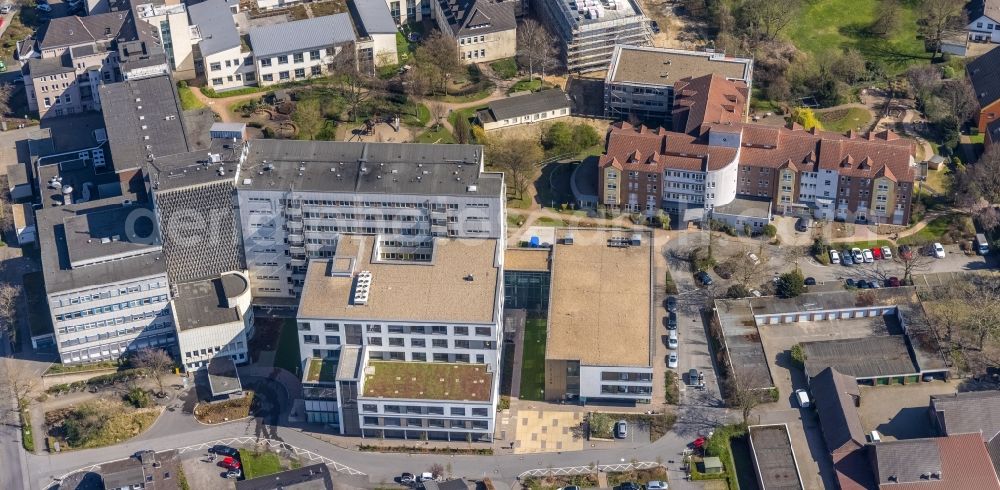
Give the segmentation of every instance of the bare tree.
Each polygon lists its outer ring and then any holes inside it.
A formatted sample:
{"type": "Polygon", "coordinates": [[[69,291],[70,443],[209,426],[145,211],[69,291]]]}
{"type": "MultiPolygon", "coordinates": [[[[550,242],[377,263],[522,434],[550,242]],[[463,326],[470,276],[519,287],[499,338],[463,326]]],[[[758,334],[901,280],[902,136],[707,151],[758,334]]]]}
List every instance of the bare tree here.
{"type": "Polygon", "coordinates": [[[964,9],[964,2],[952,0],[922,0],[918,9],[921,14],[918,24],[918,31],[923,37],[926,43],[932,52],[932,59],[936,58],[941,49],[942,41],[964,29],[966,17],[964,9]]]}
{"type": "Polygon", "coordinates": [[[963,123],[968,120],[978,111],[979,105],[975,95],[975,91],[968,79],[963,78],[959,80],[949,80],[942,83],[936,91],[936,96],[940,98],[959,121],[963,123]]]}
{"type": "Polygon", "coordinates": [[[537,173],[537,165],[543,157],[543,152],[540,144],[537,140],[527,139],[498,139],[490,141],[486,149],[487,155],[487,160],[491,162],[505,173],[505,177],[513,188],[518,198],[522,197],[527,190],[528,186],[537,173]]]}
{"type": "Polygon", "coordinates": [[[13,342],[16,337],[17,307],[19,298],[22,291],[21,286],[8,283],[0,283],[0,332],[4,333],[13,342]]]}
{"type": "Polygon", "coordinates": [[[896,31],[900,24],[900,19],[902,12],[902,8],[898,0],[880,0],[875,11],[875,19],[869,27],[871,33],[884,38],[890,37],[896,31]]]}
{"type": "Polygon", "coordinates": [[[6,117],[5,116],[11,112],[10,102],[14,89],[13,85],[6,83],[0,83],[0,120],[6,117]]]}
{"type": "Polygon", "coordinates": [[[557,52],[555,44],[555,37],[551,35],[542,24],[535,20],[530,18],[521,22],[517,30],[517,53],[522,63],[528,66],[529,77],[533,78],[536,67],[540,69],[542,77],[544,77],[545,69],[552,66],[556,58],[557,52]]]}
{"type": "Polygon", "coordinates": [[[801,4],[801,0],[745,0],[736,11],[737,23],[750,38],[752,44],[762,41],[773,41],[795,19],[801,4]]]}
{"type": "Polygon", "coordinates": [[[3,375],[0,380],[3,384],[3,388],[12,396],[17,399],[22,409],[27,408],[31,401],[30,396],[31,394],[39,384],[40,378],[34,373],[29,370],[24,362],[16,360],[12,358],[2,358],[2,365],[3,375]]]}
{"type": "Polygon", "coordinates": [[[355,52],[354,46],[350,45],[343,48],[335,57],[330,70],[336,74],[340,90],[346,105],[352,122],[356,122],[360,107],[371,98],[375,91],[373,85],[374,79],[364,67],[360,67],[355,52]]]}
{"type": "Polygon", "coordinates": [[[414,59],[418,69],[431,81],[432,86],[436,86],[447,96],[447,85],[450,79],[456,76],[464,67],[459,57],[459,48],[455,39],[439,31],[435,31],[425,39],[417,49],[414,55],[414,59]]]}
{"type": "Polygon", "coordinates": [[[901,251],[897,254],[897,259],[903,267],[903,276],[902,281],[906,284],[911,284],[913,280],[912,276],[916,272],[925,271],[933,260],[920,249],[923,247],[913,246],[906,254],[901,251]]]}
{"type": "Polygon", "coordinates": [[[772,393],[775,388],[768,386],[770,385],[758,371],[745,370],[740,377],[733,372],[725,380],[725,387],[727,403],[732,408],[739,410],[744,425],[748,424],[753,411],[760,405],[775,401],[772,393]]]}
{"type": "Polygon", "coordinates": [[[322,129],[325,122],[320,107],[320,103],[318,99],[312,98],[298,102],[294,113],[293,118],[298,127],[299,133],[309,139],[314,139],[317,133],[322,129]]]}
{"type": "Polygon", "coordinates": [[[731,257],[730,260],[732,264],[732,279],[748,289],[759,285],[762,281],[767,272],[767,261],[766,250],[761,241],[761,246],[752,250],[748,248],[742,250],[731,257]],[[752,253],[758,257],[756,261],[752,260],[749,255],[752,253]]]}
{"type": "Polygon", "coordinates": [[[143,369],[148,375],[153,377],[157,384],[158,394],[164,393],[163,386],[163,377],[174,364],[173,359],[165,350],[157,348],[145,348],[136,352],[131,359],[132,365],[139,369],[143,369]]]}
{"type": "Polygon", "coordinates": [[[448,110],[446,106],[440,103],[434,102],[430,103],[428,107],[434,124],[435,129],[439,128],[445,118],[448,114],[448,110]]]}

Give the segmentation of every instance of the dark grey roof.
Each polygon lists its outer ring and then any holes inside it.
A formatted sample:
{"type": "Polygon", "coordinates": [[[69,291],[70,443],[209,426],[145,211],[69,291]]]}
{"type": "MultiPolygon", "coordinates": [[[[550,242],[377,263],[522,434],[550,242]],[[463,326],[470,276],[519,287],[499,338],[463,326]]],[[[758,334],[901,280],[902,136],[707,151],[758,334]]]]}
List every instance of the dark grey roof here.
{"type": "Polygon", "coordinates": [[[357,24],[361,30],[366,35],[379,34],[391,34],[397,32],[397,27],[386,2],[363,0],[352,0],[348,3],[352,13],[358,20],[357,24]]]}
{"type": "Polygon", "coordinates": [[[512,96],[491,102],[487,109],[495,122],[496,121],[561,109],[570,107],[571,102],[568,96],[560,89],[556,88],[528,94],[512,96]]]}
{"type": "Polygon", "coordinates": [[[956,393],[952,394],[934,395],[930,396],[930,408],[938,423],[944,435],[949,435],[965,433],[981,433],[984,441],[992,441],[1000,431],[1000,391],[991,390],[989,391],[956,393]]]}
{"type": "Polygon", "coordinates": [[[771,218],[771,202],[769,199],[749,197],[737,197],[728,204],[714,208],[713,213],[717,214],[765,219],[771,218]]]}
{"type": "Polygon", "coordinates": [[[873,451],[875,476],[878,484],[899,483],[912,483],[930,480],[931,475],[942,471],[938,441],[932,438],[919,439],[888,441],[875,444],[868,451],[873,451]]]}
{"type": "Polygon", "coordinates": [[[199,46],[203,56],[218,53],[241,45],[239,32],[230,7],[225,0],[207,0],[200,3],[188,6],[188,14],[192,24],[196,26],[202,37],[199,46]]]}
{"type": "Polygon", "coordinates": [[[203,327],[238,322],[242,322],[242,316],[236,307],[227,307],[227,297],[233,292],[234,286],[226,287],[226,282],[240,281],[244,286],[241,292],[246,290],[248,284],[242,276],[234,274],[227,274],[222,277],[176,284],[176,293],[174,297],[174,309],[177,320],[177,327],[181,330],[186,330],[203,327]]]}
{"type": "Polygon", "coordinates": [[[329,469],[326,465],[321,463],[285,471],[267,476],[236,482],[235,490],[273,490],[277,489],[298,490],[333,490],[334,486],[329,469]]]}
{"type": "Polygon", "coordinates": [[[27,65],[27,73],[33,78],[65,73],[71,73],[76,72],[71,61],[69,61],[68,56],[57,56],[59,57],[41,59],[37,58],[29,59],[27,65]]]}
{"type": "Polygon", "coordinates": [[[208,378],[211,392],[213,396],[219,396],[240,392],[242,388],[235,362],[229,356],[219,356],[210,360],[207,371],[208,378]]]}
{"type": "Polygon", "coordinates": [[[151,253],[162,248],[158,231],[152,218],[152,211],[147,205],[131,204],[104,209],[95,209],[87,213],[63,218],[62,226],[68,245],[68,256],[73,268],[91,265],[95,262],[151,253]],[[141,215],[146,215],[148,219],[136,220],[141,215]]]}
{"type": "Polygon", "coordinates": [[[338,45],[356,40],[353,23],[348,13],[337,14],[289,22],[256,27],[251,27],[249,31],[250,42],[255,57],[265,57],[338,45]]]}
{"type": "Polygon", "coordinates": [[[853,448],[861,448],[865,443],[865,436],[855,404],[854,398],[860,396],[858,385],[853,377],[840,373],[832,368],[827,368],[809,380],[809,386],[819,418],[824,439],[830,452],[835,452],[847,445],[852,443],[853,448]]]}
{"type": "Polygon", "coordinates": [[[992,49],[967,64],[967,71],[977,99],[981,107],[985,107],[1000,98],[1000,50],[996,49],[992,49]]]}
{"type": "Polygon", "coordinates": [[[803,488],[787,427],[782,425],[758,425],[748,427],[749,439],[759,479],[763,483],[762,488],[766,490],[799,490],[803,488]]]}
{"type": "Polygon", "coordinates": [[[855,378],[868,378],[917,374],[919,370],[912,358],[904,335],[884,335],[859,338],[809,342],[801,343],[806,358],[805,367],[807,376],[814,376],[828,367],[834,367],[837,371],[855,378]]]}
{"type": "Polygon", "coordinates": [[[481,172],[482,146],[466,145],[278,140],[253,140],[237,186],[238,189],[317,191],[355,193],[390,194],[447,195],[495,197],[501,195],[503,183],[502,174],[481,172]]]}
{"type": "Polygon", "coordinates": [[[60,17],[50,20],[38,44],[42,50],[66,46],[70,46],[101,41],[110,43],[114,39],[123,39],[130,40],[135,38],[136,34],[134,27],[130,21],[131,15],[129,11],[123,12],[112,12],[81,17],[75,16],[60,17]]]}
{"type": "Polygon", "coordinates": [[[130,488],[134,485],[141,486],[145,485],[145,476],[142,465],[137,459],[129,458],[130,459],[107,463],[101,466],[101,473],[105,488],[109,489],[130,488]]]}
{"type": "Polygon", "coordinates": [[[487,0],[431,0],[438,1],[453,35],[457,37],[466,35],[495,33],[516,28],[516,22],[513,2],[509,1],[487,0]]]}
{"type": "Polygon", "coordinates": [[[970,5],[969,20],[970,22],[975,20],[984,15],[994,20],[1000,20],[1000,0],[973,0],[970,5]]]}
{"type": "Polygon", "coordinates": [[[764,297],[750,298],[750,304],[755,316],[826,310],[851,309],[866,306],[880,305],[889,306],[897,306],[915,302],[915,289],[911,287],[887,288],[859,291],[841,291],[803,294],[794,298],[764,297]]]}
{"type": "Polygon", "coordinates": [[[168,76],[163,75],[102,85],[99,90],[111,154],[111,159],[117,169],[139,167],[149,160],[151,155],[157,157],[177,154],[190,151],[181,117],[181,111],[173,80],[168,76]]]}

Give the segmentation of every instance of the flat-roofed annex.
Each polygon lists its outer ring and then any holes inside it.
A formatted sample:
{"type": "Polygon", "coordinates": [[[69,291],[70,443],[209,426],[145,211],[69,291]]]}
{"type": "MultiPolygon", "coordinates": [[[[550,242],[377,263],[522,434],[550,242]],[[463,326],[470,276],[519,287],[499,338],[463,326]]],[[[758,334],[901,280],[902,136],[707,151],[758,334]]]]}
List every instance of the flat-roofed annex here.
{"type": "MultiPolygon", "coordinates": [[[[586,230],[573,230],[574,241],[572,245],[557,243],[552,253],[549,313],[546,353],[547,360],[578,360],[581,365],[598,366],[651,367],[650,355],[652,338],[651,293],[651,234],[641,233],[641,245],[618,248],[609,246],[608,239],[614,237],[632,237],[632,231],[586,230]]],[[[560,230],[556,235],[559,243],[566,232],[560,230]]]]}
{"type": "Polygon", "coordinates": [[[338,242],[335,264],[330,260],[312,260],[309,264],[299,307],[299,318],[320,318],[392,321],[493,323],[500,277],[497,239],[460,239],[438,238],[434,240],[431,262],[409,262],[390,260],[372,260],[378,238],[373,236],[345,235],[338,242]],[[355,276],[362,271],[371,272],[372,277],[368,299],[364,305],[353,305],[355,276]],[[354,258],[354,273],[330,275],[331,268],[338,270],[347,258],[354,258]]]}

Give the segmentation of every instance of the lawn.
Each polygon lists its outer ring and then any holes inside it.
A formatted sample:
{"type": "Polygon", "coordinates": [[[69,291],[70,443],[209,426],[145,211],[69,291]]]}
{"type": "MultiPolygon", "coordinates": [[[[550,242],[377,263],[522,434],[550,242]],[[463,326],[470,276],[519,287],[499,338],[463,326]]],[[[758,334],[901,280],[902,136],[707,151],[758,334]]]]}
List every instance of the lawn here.
{"type": "Polygon", "coordinates": [[[301,360],[296,323],[294,319],[288,319],[283,323],[274,362],[275,367],[283,368],[297,376],[301,373],[301,360]]]}
{"type": "Polygon", "coordinates": [[[524,336],[524,343],[521,347],[522,354],[520,400],[544,400],[545,372],[546,328],[546,321],[542,319],[530,319],[526,321],[524,336]]]}
{"type": "Polygon", "coordinates": [[[162,407],[135,409],[115,398],[100,398],[84,402],[80,405],[45,413],[46,425],[50,428],[49,435],[61,441],[65,448],[70,447],[74,449],[102,447],[120,443],[139,435],[151,427],[162,411],[162,407]],[[71,424],[73,429],[68,428],[71,424]]]}
{"type": "Polygon", "coordinates": [[[825,130],[843,133],[852,130],[860,130],[865,128],[871,122],[871,115],[867,110],[856,107],[852,107],[845,109],[838,109],[816,113],[825,130]]]}
{"type": "Polygon", "coordinates": [[[871,240],[852,242],[835,242],[830,244],[830,248],[838,250],[850,249],[854,248],[869,249],[876,247],[888,246],[893,249],[893,243],[888,240],[878,239],[876,240],[871,240]]]}
{"type": "Polygon", "coordinates": [[[308,363],[308,374],[305,380],[312,382],[334,382],[336,377],[336,371],[337,363],[331,360],[314,359],[310,359],[308,363]]]}
{"type": "Polygon", "coordinates": [[[10,22],[0,39],[0,47],[2,47],[2,54],[0,57],[7,66],[9,71],[16,68],[16,62],[13,58],[13,54],[16,49],[16,42],[24,39],[33,33],[34,29],[40,26],[37,11],[29,5],[24,6],[26,7],[17,10],[10,18],[10,22]]]}
{"type": "Polygon", "coordinates": [[[553,218],[546,216],[542,216],[537,218],[534,224],[538,226],[561,227],[567,226],[566,225],[565,221],[553,218]]]}
{"type": "Polygon", "coordinates": [[[928,61],[931,55],[925,52],[923,42],[916,37],[917,2],[900,2],[899,28],[890,38],[884,39],[868,35],[866,29],[872,23],[879,0],[815,0],[811,2],[805,2],[802,11],[797,13],[786,34],[798,49],[807,53],[817,61],[825,55],[847,48],[855,48],[862,52],[867,59],[883,62],[890,75],[901,73],[909,65],[928,61]]]}
{"type": "Polygon", "coordinates": [[[178,92],[181,103],[182,110],[196,110],[205,107],[203,103],[194,95],[192,90],[186,84],[182,85],[178,82],[178,92]]]}
{"type": "Polygon", "coordinates": [[[924,184],[924,187],[930,189],[939,194],[946,194],[950,193],[952,179],[950,169],[946,167],[939,170],[929,170],[927,174],[927,179],[924,184]]]}
{"type": "Polygon", "coordinates": [[[518,72],[518,67],[515,58],[507,58],[499,60],[490,63],[490,66],[496,75],[505,80],[509,80],[517,76],[518,72]]]}
{"type": "Polygon", "coordinates": [[[508,90],[508,94],[517,92],[528,91],[534,92],[539,91],[545,88],[550,88],[554,87],[552,84],[546,83],[541,79],[534,78],[528,79],[521,80],[516,83],[508,90]]]}
{"type": "Polygon", "coordinates": [[[252,479],[277,473],[283,471],[280,459],[277,454],[269,452],[247,451],[240,451],[240,460],[242,464],[246,479],[252,479]]]}
{"type": "Polygon", "coordinates": [[[429,129],[421,134],[415,139],[414,143],[435,143],[450,144],[455,143],[454,136],[444,125],[440,125],[437,129],[429,129]]]}
{"type": "Polygon", "coordinates": [[[414,106],[409,104],[407,112],[402,118],[403,125],[404,124],[417,127],[424,127],[431,120],[431,115],[427,106],[423,104],[417,104],[415,107],[415,111],[411,110],[414,106]]]}
{"type": "Polygon", "coordinates": [[[419,43],[415,42],[410,42],[406,37],[411,33],[416,33],[422,36],[423,32],[421,24],[414,23],[402,26],[401,31],[396,33],[396,38],[397,52],[399,65],[404,65],[409,62],[419,43]]]}
{"type": "Polygon", "coordinates": [[[944,215],[936,218],[928,222],[926,226],[917,232],[911,235],[902,238],[897,241],[900,245],[921,245],[929,243],[941,241],[946,234],[954,228],[960,230],[964,228],[967,230],[971,228],[974,232],[974,228],[971,223],[961,223],[961,220],[967,220],[972,221],[970,217],[959,215],[944,215]]]}

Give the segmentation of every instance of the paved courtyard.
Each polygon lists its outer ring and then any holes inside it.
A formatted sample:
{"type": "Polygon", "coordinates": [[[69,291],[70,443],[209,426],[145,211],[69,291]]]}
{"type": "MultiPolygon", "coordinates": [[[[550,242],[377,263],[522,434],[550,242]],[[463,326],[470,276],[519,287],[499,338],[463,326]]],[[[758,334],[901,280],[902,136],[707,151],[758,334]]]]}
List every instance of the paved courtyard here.
{"type": "Polygon", "coordinates": [[[545,410],[520,409],[515,412],[516,428],[516,441],[514,453],[519,454],[550,452],[575,451],[583,450],[584,440],[581,433],[581,427],[585,416],[584,412],[572,412],[545,410]]]}

